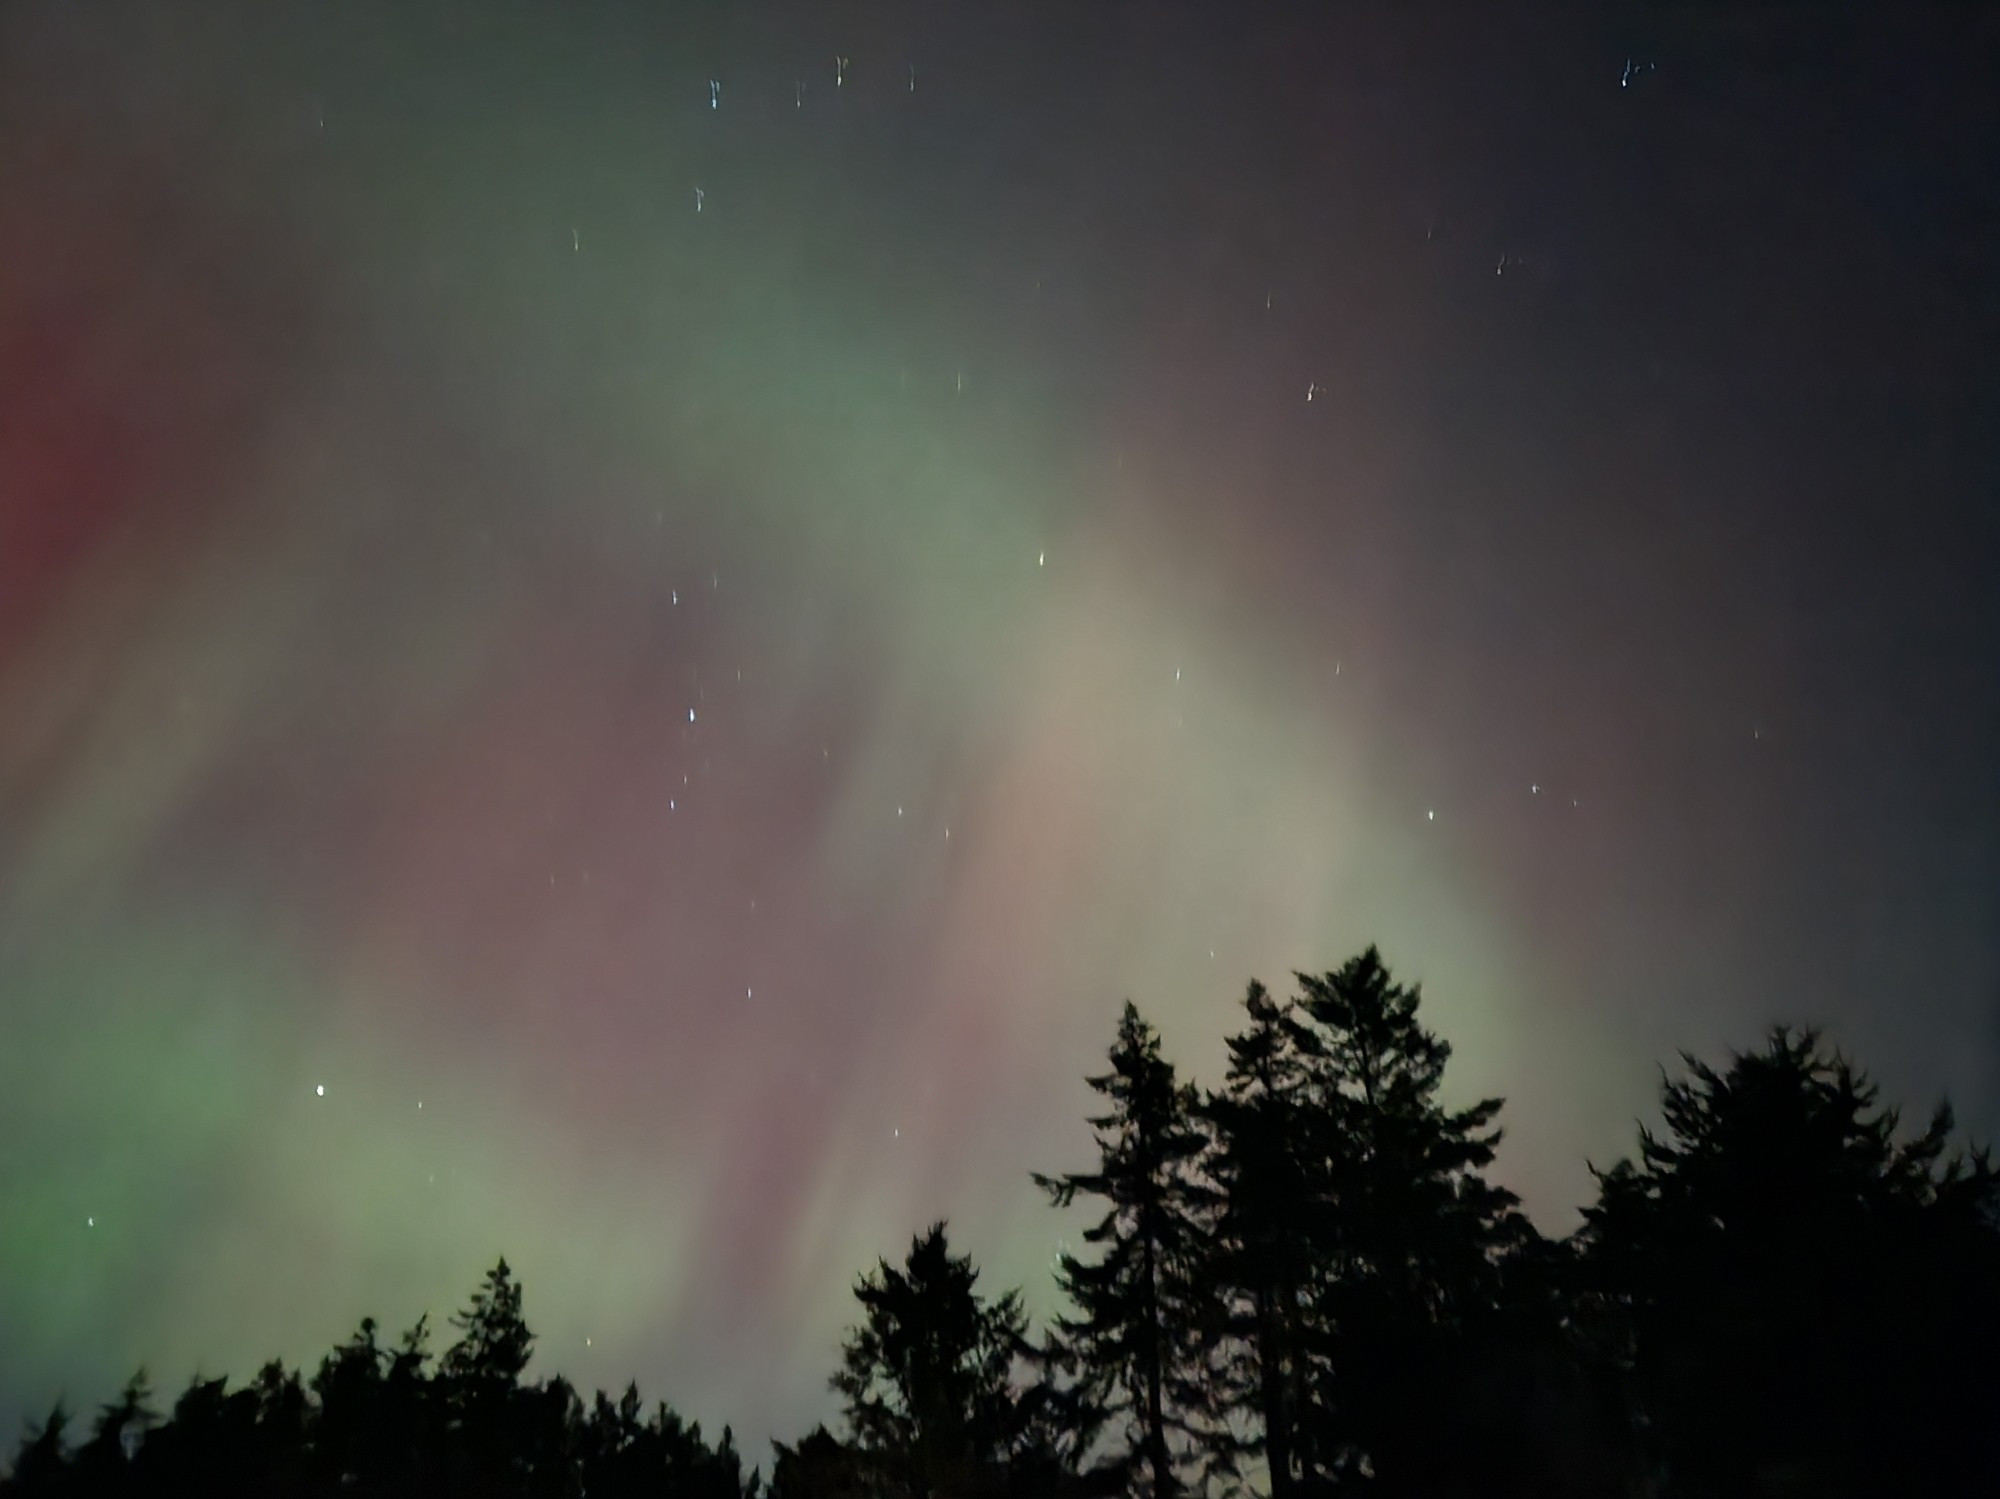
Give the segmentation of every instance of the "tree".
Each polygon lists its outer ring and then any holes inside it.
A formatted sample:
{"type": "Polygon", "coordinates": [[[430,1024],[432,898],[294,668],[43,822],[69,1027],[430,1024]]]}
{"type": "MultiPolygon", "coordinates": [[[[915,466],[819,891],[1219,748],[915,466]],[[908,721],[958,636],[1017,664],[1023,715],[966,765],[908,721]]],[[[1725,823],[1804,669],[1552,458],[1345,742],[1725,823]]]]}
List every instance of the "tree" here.
{"type": "Polygon", "coordinates": [[[851,1448],[868,1478],[885,1494],[921,1499],[989,1490],[1002,1480],[1021,1427],[1011,1372],[1027,1351],[1024,1314],[1013,1291],[988,1304],[975,1293],[977,1274],[969,1258],[951,1255],[941,1222],[913,1242],[902,1271],[883,1261],[854,1287],[865,1316],[844,1343],[842,1367],[830,1384],[843,1398],[851,1448]]]}
{"type": "Polygon", "coordinates": [[[1036,1499],[1052,1499],[1056,1496],[1110,1496],[1127,1494],[1131,1487],[1132,1452],[1105,1449],[1100,1439],[1111,1417],[1103,1398],[1080,1367],[1075,1349],[1057,1328],[1027,1353],[1031,1377],[1020,1391],[1017,1409],[1019,1431],[1011,1481],[1015,1492],[1036,1499]]]}
{"type": "Polygon", "coordinates": [[[726,1427],[718,1444],[712,1449],[703,1437],[699,1422],[687,1423],[662,1402],[647,1419],[641,1419],[642,1404],[636,1385],[630,1385],[616,1406],[600,1391],[588,1420],[577,1422],[581,1486],[584,1493],[609,1499],[663,1495],[678,1499],[742,1499],[746,1489],[732,1432],[726,1427]]]}
{"type": "Polygon", "coordinates": [[[150,1406],[150,1387],[143,1368],[128,1381],[116,1402],[101,1407],[89,1440],[75,1453],[74,1470],[81,1489],[89,1493],[109,1495],[124,1491],[130,1484],[133,1457],[158,1418],[150,1406]]]}
{"type": "Polygon", "coordinates": [[[70,1459],[66,1438],[70,1417],[63,1403],[58,1401],[43,1422],[23,1435],[7,1478],[0,1482],[0,1493],[10,1497],[55,1494],[63,1490],[68,1476],[70,1459]]]}
{"type": "Polygon", "coordinates": [[[1243,1002],[1249,1025],[1226,1042],[1230,1060],[1222,1091],[1206,1096],[1201,1107],[1213,1139],[1207,1167],[1218,1197],[1218,1214],[1203,1274],[1210,1340],[1223,1351],[1210,1400],[1224,1420],[1210,1426],[1208,1441],[1214,1467],[1234,1472],[1241,1455],[1265,1459],[1273,1499],[1285,1499],[1296,1483],[1297,1427],[1303,1407],[1300,1354],[1304,1341],[1304,1293],[1311,1283],[1313,1260],[1307,1213],[1315,1188],[1297,1135],[1307,1106],[1306,1080],[1291,1016],[1253,979],[1243,1002]]]}
{"type": "Polygon", "coordinates": [[[1076,1313],[1057,1319],[1056,1335],[1073,1357],[1085,1391],[1107,1414],[1125,1419],[1127,1448],[1142,1459],[1153,1499],[1166,1499],[1182,1488],[1176,1467],[1190,1443],[1200,1439],[1207,1405],[1196,1290],[1208,1195],[1195,1170],[1207,1142],[1195,1118],[1196,1095],[1162,1056],[1157,1033],[1128,1001],[1109,1055],[1110,1072],[1087,1079],[1091,1089],[1110,1101],[1111,1111],[1091,1120],[1100,1154],[1096,1172],[1033,1177],[1059,1209],[1069,1207],[1080,1195],[1101,1199],[1107,1211],[1082,1237],[1102,1252],[1093,1263],[1066,1252],[1058,1259],[1057,1280],[1076,1313]]]}
{"type": "Polygon", "coordinates": [[[1307,1374],[1315,1395],[1316,1454],[1328,1476],[1371,1474],[1378,1489],[1409,1492],[1437,1483],[1451,1444],[1439,1441],[1441,1424],[1463,1414],[1440,1410],[1457,1344],[1472,1324],[1496,1306],[1504,1259],[1533,1237],[1512,1193],[1484,1180],[1500,1139],[1498,1098],[1452,1112],[1437,1099],[1452,1048],[1419,1023],[1420,988],[1396,983],[1373,946],[1332,973],[1299,977],[1304,1025],[1296,1030],[1312,1105],[1302,1135],[1323,1208],[1308,1219],[1316,1240],[1316,1338],[1307,1374]]]}
{"type": "Polygon", "coordinates": [[[1721,1070],[1684,1055],[1685,1077],[1662,1081],[1663,1130],[1641,1129],[1638,1156],[1598,1174],[1599,1194],[1579,1235],[1595,1317],[1612,1325],[1622,1345],[1654,1463],[1674,1493],[1777,1491],[1843,1494],[2000,1491],[2000,1446],[1991,1417],[2000,1397],[1991,1351],[2000,1335],[2000,1184],[1986,1155],[1952,1149],[1953,1115],[1942,1104],[1922,1131],[1908,1135],[1868,1079],[1810,1030],[1773,1029],[1760,1050],[1733,1055],[1721,1070]]]}
{"type": "Polygon", "coordinates": [[[249,1498],[268,1475],[258,1471],[258,1427],[260,1400],[254,1387],[230,1392],[227,1377],[195,1377],[175,1404],[170,1419],[149,1432],[134,1462],[138,1489],[150,1493],[206,1493],[220,1499],[249,1498]]]}
{"type": "Polygon", "coordinates": [[[451,1316],[452,1325],[460,1330],[461,1337],[444,1356],[440,1371],[444,1378],[464,1389],[486,1390],[516,1387],[531,1357],[534,1338],[522,1315],[522,1291],[504,1257],[485,1276],[466,1310],[451,1316]]]}
{"type": "Polygon", "coordinates": [[[774,1442],[775,1456],[770,1499],[871,1499],[861,1459],[848,1444],[842,1443],[822,1425],[816,1427],[794,1446],[774,1442]]]}
{"type": "Polygon", "coordinates": [[[535,1448],[548,1445],[545,1434],[526,1423],[531,1413],[547,1420],[548,1410],[525,1400],[520,1381],[531,1356],[534,1338],[524,1319],[522,1291],[504,1257],[483,1278],[466,1309],[450,1318],[461,1335],[440,1360],[438,1376],[445,1414],[446,1450],[443,1465],[451,1476],[439,1485],[470,1493],[492,1493],[515,1487],[535,1448]]]}

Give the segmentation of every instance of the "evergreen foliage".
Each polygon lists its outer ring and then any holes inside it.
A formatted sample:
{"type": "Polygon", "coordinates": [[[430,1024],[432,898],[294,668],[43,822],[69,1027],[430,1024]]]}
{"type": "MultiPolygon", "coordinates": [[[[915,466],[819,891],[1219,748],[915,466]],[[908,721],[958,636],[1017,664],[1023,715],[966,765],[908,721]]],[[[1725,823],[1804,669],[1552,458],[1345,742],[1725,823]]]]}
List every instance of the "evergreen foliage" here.
{"type": "Polygon", "coordinates": [[[1297,1131],[1309,1107],[1306,1074],[1291,1007],[1278,1005],[1261,983],[1251,982],[1244,1003],[1247,1027],[1226,1042],[1230,1059],[1223,1090],[1202,1100],[1214,1143],[1207,1167],[1221,1206],[1204,1265],[1209,1314],[1205,1325],[1218,1352],[1210,1399],[1226,1418],[1209,1431],[1214,1470],[1234,1474],[1243,1458],[1263,1462],[1274,1499],[1289,1495],[1297,1481],[1305,1401],[1304,1364],[1315,1262],[1311,1218],[1317,1188],[1297,1131]]]}
{"type": "Polygon", "coordinates": [[[1201,1335],[1199,1266],[1209,1234],[1209,1192],[1196,1171],[1207,1144],[1197,1118],[1197,1094],[1162,1056],[1157,1033],[1128,1001],[1109,1057],[1111,1071],[1087,1080],[1090,1087],[1109,1101],[1112,1110],[1089,1121],[1096,1133],[1100,1162],[1095,1172],[1035,1177],[1056,1206],[1066,1208],[1082,1195],[1104,1202],[1106,1211],[1082,1236],[1100,1255],[1092,1262],[1064,1252],[1057,1262],[1057,1282],[1074,1311],[1056,1319],[1055,1338],[1080,1376],[1080,1389],[1105,1415],[1123,1421],[1123,1443],[1151,1499],[1164,1499],[1183,1490],[1178,1468],[1207,1433],[1208,1391],[1201,1335]]]}
{"type": "MultiPolygon", "coordinates": [[[[770,1499],[1163,1499],[1169,1495],[1664,1499],[2000,1492],[2000,1177],[1985,1154],[1958,1147],[1948,1107],[1909,1131],[1864,1075],[1810,1031],[1774,1029],[1760,1048],[1664,1081],[1659,1128],[1641,1128],[1636,1156],[1605,1169],[1577,1234],[1545,1241],[1487,1174],[1499,1140],[1497,1099],[1452,1109],[1440,1101],[1450,1049],[1418,1021],[1419,998],[1370,950],[1281,1003],[1253,982],[1219,1090],[1203,1095],[1178,1077],[1137,1008],[1126,1006],[1097,1091],[1096,1170],[1037,1179],[1057,1206],[1098,1205],[1083,1255],[1058,1261],[1066,1307],[1037,1344],[1014,1291],[988,1300],[938,1224],[855,1283],[858,1316],[833,1377],[846,1428],[776,1445],[770,1499]]],[[[529,1378],[534,1346],[519,1283],[501,1260],[451,1321],[456,1340],[434,1358],[423,1318],[390,1346],[370,1318],[305,1376],[274,1361],[245,1385],[198,1375],[161,1416],[142,1372],[96,1414],[78,1442],[64,1405],[23,1433],[0,1499],[265,1499],[760,1499],[727,1428],[716,1442],[635,1387],[586,1401],[561,1377],[529,1378]]]]}
{"type": "Polygon", "coordinates": [[[2000,1336],[2000,1241],[1993,1216],[2000,1189],[1987,1155],[1952,1150],[1953,1115],[1942,1104],[1918,1134],[1903,1133],[1897,1111],[1879,1106],[1876,1086],[1813,1032],[1774,1028],[1761,1049],[1736,1056],[1721,1070],[1687,1056],[1685,1077],[1663,1083],[1661,1131],[1642,1130],[1638,1156],[1603,1172],[1581,1236],[1592,1313],[1621,1347],[1652,1468],[1678,1491],[1855,1494],[1959,1491],[1975,1474],[1986,1492],[2000,1492],[2000,1373],[1989,1353],[2000,1336]]]}
{"type": "Polygon", "coordinates": [[[1533,1237],[1514,1195],[1484,1179],[1500,1138],[1498,1098],[1447,1111],[1438,1098],[1451,1048],[1418,1022],[1419,990],[1395,983],[1373,947],[1331,974],[1299,977],[1302,992],[1288,1031],[1301,1055],[1307,1105],[1296,1127],[1310,1189],[1307,1223],[1314,1263],[1304,1364],[1309,1418],[1305,1448],[1312,1470],[1328,1481],[1365,1471],[1389,1492],[1426,1492],[1445,1478],[1438,1428],[1458,1414],[1445,1406],[1463,1339],[1497,1309],[1505,1259],[1533,1237]]]}
{"type": "Polygon", "coordinates": [[[877,1494],[919,1499],[989,1490],[1004,1471],[1025,1428],[1022,1403],[1013,1378],[1016,1365],[1029,1357],[1025,1315],[1014,1291],[987,1303],[974,1290],[978,1273],[969,1258],[951,1254],[942,1222],[914,1240],[902,1270],[883,1261],[854,1287],[864,1318],[850,1333],[831,1387],[842,1397],[852,1453],[877,1494]]]}

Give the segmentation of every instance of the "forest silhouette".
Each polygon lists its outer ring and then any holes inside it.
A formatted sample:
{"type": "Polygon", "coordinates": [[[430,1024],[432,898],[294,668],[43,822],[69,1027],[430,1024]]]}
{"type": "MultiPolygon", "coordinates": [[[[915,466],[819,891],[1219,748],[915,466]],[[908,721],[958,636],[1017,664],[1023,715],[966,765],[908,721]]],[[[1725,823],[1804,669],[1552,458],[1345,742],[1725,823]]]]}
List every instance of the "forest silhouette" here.
{"type": "Polygon", "coordinates": [[[1419,1022],[1419,990],[1395,982],[1373,948],[1280,1001],[1252,982],[1221,1086],[1210,1092],[1177,1074],[1151,1024],[1127,1003],[1101,1076],[1094,1167],[1035,1178],[1059,1209],[1082,1203],[1094,1216],[1080,1251],[1057,1262],[1063,1311],[1037,1334],[1015,1293],[988,1296],[939,1223],[857,1280],[855,1319],[830,1380],[842,1417],[776,1449],[770,1475],[749,1469],[726,1427],[717,1441],[632,1388],[587,1399],[559,1375],[526,1379],[533,1347],[519,1283],[504,1260],[488,1272],[437,1353],[427,1318],[389,1344],[371,1319],[308,1372],[271,1362],[246,1383],[197,1378],[162,1412],[141,1373],[81,1428],[61,1405],[25,1433],[0,1491],[5,1496],[546,1496],[550,1499],[987,1499],[1077,1496],[1651,1496],[2000,1494],[2000,1184],[1986,1152],[1956,1143],[1948,1106],[1911,1130],[1862,1073],[1813,1031],[1782,1027],[1717,1067],[1684,1055],[1632,1157],[1593,1173],[1597,1197],[1566,1239],[1543,1237],[1488,1172],[1500,1137],[1498,1098],[1452,1111],[1439,1100],[1451,1048],[1419,1022]]]}

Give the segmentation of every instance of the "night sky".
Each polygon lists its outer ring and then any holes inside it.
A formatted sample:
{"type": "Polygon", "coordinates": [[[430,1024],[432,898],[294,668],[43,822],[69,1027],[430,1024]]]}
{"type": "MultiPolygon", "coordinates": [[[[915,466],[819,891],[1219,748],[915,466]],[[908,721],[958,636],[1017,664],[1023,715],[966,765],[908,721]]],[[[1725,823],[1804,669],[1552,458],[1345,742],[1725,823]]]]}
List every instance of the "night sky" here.
{"type": "Polygon", "coordinates": [[[1373,940],[1456,1049],[1449,1092],[1508,1097],[1500,1170],[1547,1232],[1567,1231],[1681,1047],[1714,1057],[1780,1018],[1821,1023],[1914,1109],[1948,1091],[1977,1135],[2000,1125],[2000,24],[1992,8],[1502,8],[1123,4],[18,3],[0,5],[0,1426],[63,1392],[88,1405],[144,1361],[158,1384],[317,1356],[371,1312],[393,1330],[454,1308],[503,1250],[523,1276],[541,1371],[659,1396],[752,1446],[820,1420],[854,1275],[932,1219],[1039,1311],[1065,1234],[1027,1175],[1086,1163],[1085,1086],[1131,996],[1209,1082],[1247,980],[1329,968],[1373,940]]]}

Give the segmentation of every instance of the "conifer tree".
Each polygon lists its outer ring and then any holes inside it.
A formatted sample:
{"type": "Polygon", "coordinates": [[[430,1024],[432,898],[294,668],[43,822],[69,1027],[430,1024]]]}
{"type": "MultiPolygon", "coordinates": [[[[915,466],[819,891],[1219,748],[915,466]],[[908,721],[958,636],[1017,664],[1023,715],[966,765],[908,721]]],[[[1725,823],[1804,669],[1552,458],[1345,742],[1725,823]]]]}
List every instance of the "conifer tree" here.
{"type": "Polygon", "coordinates": [[[1214,1142],[1206,1165],[1218,1199],[1215,1227],[1201,1276],[1210,1316],[1205,1329],[1221,1351],[1212,1400],[1223,1420],[1211,1426],[1208,1440],[1214,1467],[1234,1472],[1241,1454],[1265,1459],[1273,1499],[1285,1499],[1296,1483],[1305,1305],[1314,1265],[1307,1217],[1314,1189],[1308,1157],[1298,1148],[1307,1100],[1294,1019],[1253,979],[1244,1000],[1247,1027],[1226,1042],[1230,1060],[1223,1088],[1201,1103],[1214,1142]]]}
{"type": "Polygon", "coordinates": [[[446,1379],[468,1389],[511,1388],[517,1385],[531,1357],[534,1338],[522,1315],[522,1291],[504,1257],[485,1276],[467,1308],[450,1319],[462,1336],[443,1357],[441,1372],[446,1379]]]}
{"type": "Polygon", "coordinates": [[[1441,1456],[1439,1398],[1456,1339],[1496,1305],[1505,1258],[1533,1237],[1513,1194],[1484,1180],[1500,1137],[1498,1098],[1447,1111],[1438,1098],[1451,1048],[1418,1022],[1419,989],[1396,983],[1372,946],[1334,973],[1298,976],[1302,994],[1288,1032],[1300,1055],[1307,1101],[1294,1148],[1302,1153],[1313,1262],[1304,1354],[1313,1468],[1330,1480],[1370,1474],[1389,1492],[1416,1489],[1441,1456]]]}
{"type": "Polygon", "coordinates": [[[1641,1129],[1638,1156],[1599,1174],[1600,1192],[1580,1234],[1595,1317],[1620,1331],[1656,1470],[1676,1492],[1736,1492],[1766,1484],[1826,1495],[2000,1491],[2000,1441],[1992,1418],[2000,1393],[1990,1350],[2000,1338],[2000,1181],[1985,1155],[1952,1148],[1953,1115],[1942,1105],[1920,1132],[1903,1132],[1896,1110],[1879,1106],[1876,1086],[1810,1031],[1774,1028],[1760,1050],[1735,1055],[1720,1069],[1685,1056],[1686,1076],[1662,1084],[1663,1129],[1641,1129]]]}
{"type": "Polygon", "coordinates": [[[1207,1143],[1196,1118],[1196,1091],[1178,1081],[1172,1064],[1163,1059],[1157,1034],[1129,1001],[1123,1011],[1106,1073],[1087,1079],[1090,1087],[1110,1102],[1110,1111],[1092,1119],[1100,1157],[1097,1171],[1034,1178],[1057,1207],[1069,1207],[1080,1195],[1103,1201],[1105,1214],[1082,1235],[1100,1253],[1093,1262],[1065,1252],[1058,1260],[1057,1279],[1075,1314],[1057,1319],[1056,1335],[1073,1359],[1084,1389],[1110,1416],[1125,1418],[1127,1445],[1142,1467],[1152,1499],[1166,1499],[1182,1488],[1177,1468],[1202,1432],[1206,1395],[1196,1303],[1196,1271],[1207,1230],[1208,1193],[1196,1170],[1207,1143]]]}
{"type": "Polygon", "coordinates": [[[448,1437],[445,1467],[453,1477],[439,1485],[466,1492],[495,1491],[508,1485],[527,1460],[537,1434],[526,1426],[520,1381],[532,1353],[534,1338],[524,1319],[522,1289],[503,1257],[484,1277],[466,1309],[450,1319],[461,1335],[440,1361],[439,1372],[448,1437]]]}
{"type": "Polygon", "coordinates": [[[794,1445],[774,1442],[775,1456],[770,1499],[872,1499],[861,1460],[849,1445],[840,1441],[821,1424],[794,1445]]]}
{"type": "Polygon", "coordinates": [[[869,1479],[886,1495],[925,1499],[991,1488],[1011,1457],[1021,1424],[1011,1371],[1027,1351],[1025,1314],[1014,1291],[987,1303],[974,1290],[978,1273],[968,1257],[951,1255],[942,1222],[914,1240],[902,1270],[882,1261],[854,1287],[865,1317],[845,1341],[842,1366],[830,1383],[843,1398],[852,1447],[869,1479]]]}
{"type": "Polygon", "coordinates": [[[58,1401],[44,1421],[23,1435],[6,1480],[0,1483],[0,1494],[48,1494],[56,1492],[67,1476],[70,1459],[66,1435],[71,1418],[64,1404],[58,1401]]]}
{"type": "Polygon", "coordinates": [[[132,1482],[133,1456],[158,1418],[150,1403],[150,1386],[143,1368],[130,1378],[116,1401],[101,1407],[88,1441],[75,1453],[74,1472],[83,1489],[95,1495],[113,1495],[126,1491],[132,1482]]]}

